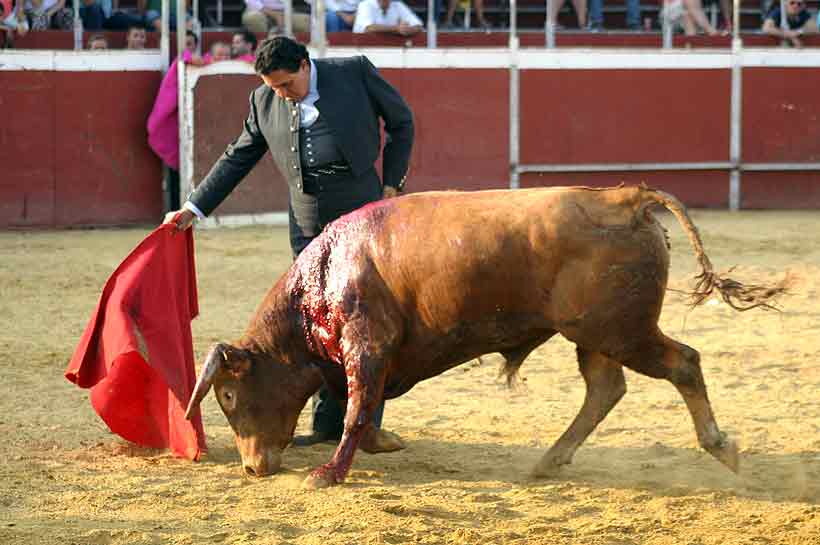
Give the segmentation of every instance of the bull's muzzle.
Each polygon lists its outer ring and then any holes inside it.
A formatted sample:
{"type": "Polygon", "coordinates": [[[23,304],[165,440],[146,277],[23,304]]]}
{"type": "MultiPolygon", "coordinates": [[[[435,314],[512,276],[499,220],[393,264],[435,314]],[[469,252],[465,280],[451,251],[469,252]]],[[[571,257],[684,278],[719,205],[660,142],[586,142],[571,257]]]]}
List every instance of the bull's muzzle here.
{"type": "Polygon", "coordinates": [[[281,466],[281,451],[271,449],[249,453],[243,452],[240,446],[240,453],[242,460],[243,469],[247,475],[255,477],[261,477],[274,474],[278,472],[281,466]]]}

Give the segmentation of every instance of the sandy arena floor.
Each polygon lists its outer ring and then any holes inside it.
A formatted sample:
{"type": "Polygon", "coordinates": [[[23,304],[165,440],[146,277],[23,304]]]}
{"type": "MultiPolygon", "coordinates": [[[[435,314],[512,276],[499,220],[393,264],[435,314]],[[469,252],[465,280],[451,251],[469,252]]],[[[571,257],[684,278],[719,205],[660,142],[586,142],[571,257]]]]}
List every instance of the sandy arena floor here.
{"type": "MultiPolygon", "coordinates": [[[[286,450],[283,473],[262,480],[243,476],[230,430],[212,395],[202,403],[210,454],[197,464],[125,443],[110,433],[91,408],[87,392],[70,384],[61,376],[109,275],[148,229],[20,233],[0,233],[0,436],[0,545],[188,544],[460,544],[717,545],[820,544],[820,212],[695,212],[693,216],[717,269],[738,265],[736,276],[745,281],[773,281],[789,271],[797,278],[793,295],[783,301],[783,313],[753,311],[740,315],[717,301],[689,313],[678,295],[669,293],[661,324],[666,333],[698,349],[718,423],[741,444],[741,475],[734,475],[697,447],[693,426],[683,402],[672,385],[627,372],[628,393],[557,479],[533,480],[528,472],[576,414],[585,393],[571,344],[557,337],[539,349],[523,365],[521,387],[509,391],[497,377],[497,355],[481,365],[473,362],[426,382],[386,406],[385,424],[409,443],[403,452],[378,455],[358,454],[346,485],[315,492],[300,488],[307,471],[331,457],[332,445],[286,450]]],[[[213,342],[237,338],[270,284],[291,262],[285,229],[251,228],[196,233],[201,315],[193,324],[198,363],[213,342]]],[[[671,216],[663,216],[673,241],[672,287],[686,288],[696,267],[688,242],[671,216]]],[[[307,430],[310,415],[304,412],[297,431],[307,430]]]]}

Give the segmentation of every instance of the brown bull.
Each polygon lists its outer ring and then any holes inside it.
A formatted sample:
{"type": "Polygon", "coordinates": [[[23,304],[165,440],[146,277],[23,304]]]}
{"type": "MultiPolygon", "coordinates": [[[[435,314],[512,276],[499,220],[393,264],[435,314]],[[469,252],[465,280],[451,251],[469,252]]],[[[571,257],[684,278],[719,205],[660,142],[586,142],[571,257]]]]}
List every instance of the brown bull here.
{"type": "Polygon", "coordinates": [[[500,352],[505,358],[504,372],[511,378],[531,351],[558,333],[576,344],[579,366],[588,389],[579,415],[535,467],[536,476],[549,475],[565,463],[626,392],[623,365],[647,376],[668,380],[678,389],[691,413],[700,445],[733,471],[738,467],[737,447],[718,427],[709,402],[697,351],[664,335],[657,327],[670,268],[666,232],[648,210],[658,203],[673,212],[688,235],[702,269],[694,295],[697,304],[714,291],[739,310],[765,304],[783,288],[747,287],[714,274],[697,232],[681,203],[670,195],[643,187],[605,189],[563,188],[504,191],[420,193],[370,205],[334,222],[310,245],[267,294],[242,338],[232,345],[219,343],[208,355],[188,408],[189,418],[213,384],[219,404],[234,431],[244,467],[252,476],[277,472],[283,449],[290,443],[300,411],[324,381],[348,403],[343,436],[330,462],[314,470],[305,483],[318,488],[343,482],[358,446],[374,451],[391,449],[391,445],[379,445],[369,416],[382,399],[398,397],[419,382],[485,353],[500,352]]]}

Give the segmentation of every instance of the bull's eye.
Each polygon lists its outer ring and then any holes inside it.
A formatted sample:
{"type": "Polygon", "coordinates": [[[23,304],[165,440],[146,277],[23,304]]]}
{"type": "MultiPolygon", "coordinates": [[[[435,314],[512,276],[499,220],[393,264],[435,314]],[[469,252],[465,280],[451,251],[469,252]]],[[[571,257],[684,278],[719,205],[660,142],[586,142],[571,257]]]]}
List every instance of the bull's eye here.
{"type": "Polygon", "coordinates": [[[234,411],[236,407],[236,393],[233,389],[229,388],[225,388],[220,392],[218,396],[219,402],[222,407],[225,411],[230,412],[234,411]]]}

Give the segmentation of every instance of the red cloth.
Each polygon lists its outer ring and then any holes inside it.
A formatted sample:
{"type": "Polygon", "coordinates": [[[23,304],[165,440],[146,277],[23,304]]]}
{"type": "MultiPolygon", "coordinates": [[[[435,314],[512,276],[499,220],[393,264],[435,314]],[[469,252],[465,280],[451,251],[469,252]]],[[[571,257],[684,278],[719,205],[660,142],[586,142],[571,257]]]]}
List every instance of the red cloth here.
{"type": "Polygon", "coordinates": [[[106,282],[98,305],[65,372],[66,379],[83,388],[91,388],[91,404],[111,430],[131,442],[155,448],[170,448],[176,456],[197,460],[206,448],[204,430],[199,412],[190,422],[183,416],[196,381],[190,322],[198,313],[192,229],[174,234],[173,225],[165,224],[156,229],[131,252],[106,282]]]}

